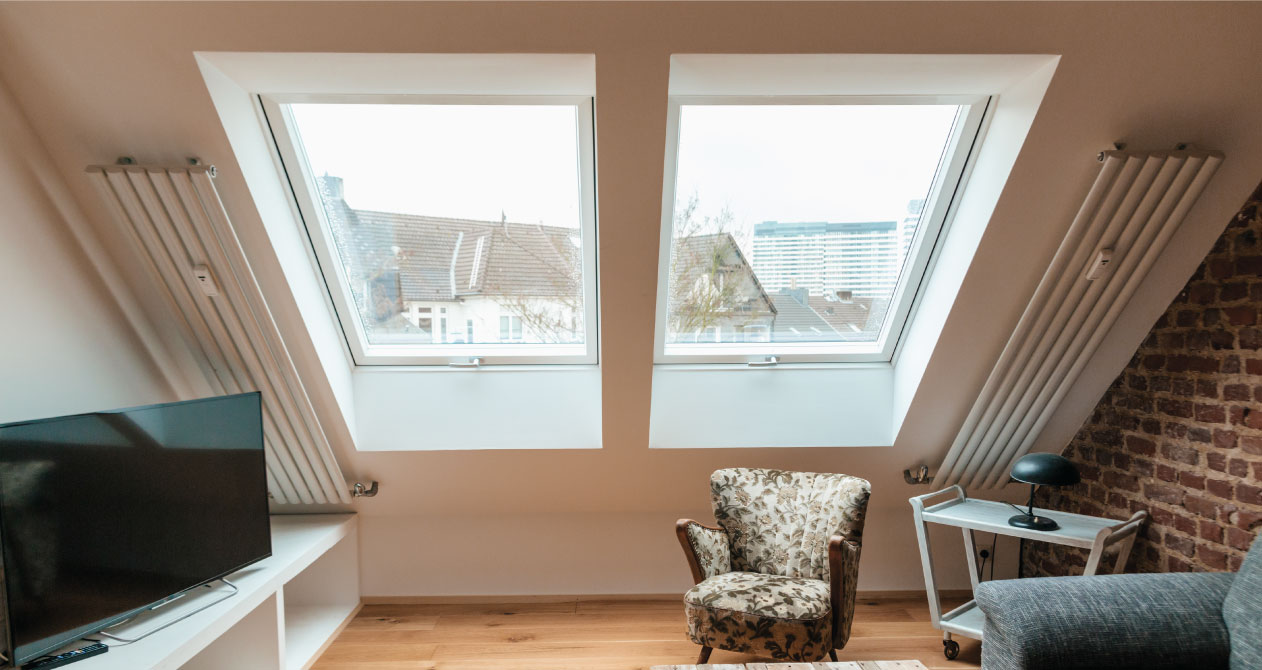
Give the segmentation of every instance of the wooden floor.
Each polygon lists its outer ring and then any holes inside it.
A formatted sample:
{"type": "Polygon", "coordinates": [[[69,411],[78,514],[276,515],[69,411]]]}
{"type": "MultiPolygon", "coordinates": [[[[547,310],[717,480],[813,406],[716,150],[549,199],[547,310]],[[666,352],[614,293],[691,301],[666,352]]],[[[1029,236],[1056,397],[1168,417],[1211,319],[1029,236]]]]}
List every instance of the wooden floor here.
{"type": "MultiPolygon", "coordinates": [[[[311,670],[481,670],[485,668],[535,670],[641,670],[653,665],[695,663],[698,647],[686,639],[682,603],[678,600],[586,601],[492,605],[366,605],[311,670]]],[[[947,662],[942,653],[941,633],[931,626],[924,599],[885,598],[858,602],[851,639],[845,649],[838,652],[839,660],[919,660],[930,668],[961,670],[979,668],[979,642],[962,638],[960,658],[947,662]]],[[[765,659],[715,650],[710,663],[741,663],[765,659]]],[[[961,603],[943,601],[950,608],[961,603]]]]}

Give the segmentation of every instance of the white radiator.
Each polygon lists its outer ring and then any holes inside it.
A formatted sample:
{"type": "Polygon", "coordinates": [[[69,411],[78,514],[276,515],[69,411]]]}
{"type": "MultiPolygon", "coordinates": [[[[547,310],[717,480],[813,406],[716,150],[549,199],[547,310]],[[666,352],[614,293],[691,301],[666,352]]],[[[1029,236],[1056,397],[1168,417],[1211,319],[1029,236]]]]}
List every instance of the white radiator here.
{"type": "Polygon", "coordinates": [[[188,342],[201,356],[200,364],[214,392],[228,394],[258,390],[261,394],[269,490],[274,500],[281,503],[349,503],[348,486],[233,229],[206,167],[156,168],[122,165],[87,168],[90,178],[162,286],[188,342]],[[203,286],[217,287],[217,295],[208,295],[203,286]],[[211,281],[203,282],[197,276],[208,271],[211,281]]]}
{"type": "Polygon", "coordinates": [[[940,467],[934,485],[944,487],[959,483],[967,487],[994,488],[1007,482],[1012,463],[1028,451],[1187,214],[1223,159],[1221,153],[1197,151],[1149,152],[1110,151],[1103,154],[1103,165],[1098,177],[940,467]],[[1113,251],[1106,268],[1092,279],[1087,278],[1105,250],[1113,251]]]}

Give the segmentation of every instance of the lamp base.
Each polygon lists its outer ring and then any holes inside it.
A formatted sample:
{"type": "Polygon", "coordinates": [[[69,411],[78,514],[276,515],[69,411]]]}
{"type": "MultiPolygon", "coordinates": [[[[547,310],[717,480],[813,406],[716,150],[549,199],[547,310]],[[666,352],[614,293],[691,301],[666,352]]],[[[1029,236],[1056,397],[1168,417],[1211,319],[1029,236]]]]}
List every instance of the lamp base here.
{"type": "Polygon", "coordinates": [[[1052,518],[1036,516],[1027,514],[1019,514],[1013,516],[1008,519],[1008,524],[1015,527],[1041,531],[1053,531],[1060,527],[1052,518]]]}

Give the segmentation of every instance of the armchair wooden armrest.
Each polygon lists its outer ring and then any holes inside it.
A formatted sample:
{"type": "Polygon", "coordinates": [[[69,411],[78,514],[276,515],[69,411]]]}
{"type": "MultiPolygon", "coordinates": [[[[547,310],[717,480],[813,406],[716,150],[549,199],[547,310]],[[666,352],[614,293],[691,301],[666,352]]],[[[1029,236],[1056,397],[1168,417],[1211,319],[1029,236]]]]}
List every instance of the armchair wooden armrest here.
{"type": "Polygon", "coordinates": [[[699,583],[709,577],[725,573],[730,571],[730,549],[728,537],[722,528],[707,526],[691,519],[681,519],[676,522],[676,534],[688,562],[695,583],[699,583]]]}
{"type": "Polygon", "coordinates": [[[828,552],[830,583],[830,596],[833,621],[833,634],[836,648],[842,648],[848,640],[851,630],[857,590],[857,576],[861,545],[856,541],[840,535],[835,535],[829,539],[828,552]]]}

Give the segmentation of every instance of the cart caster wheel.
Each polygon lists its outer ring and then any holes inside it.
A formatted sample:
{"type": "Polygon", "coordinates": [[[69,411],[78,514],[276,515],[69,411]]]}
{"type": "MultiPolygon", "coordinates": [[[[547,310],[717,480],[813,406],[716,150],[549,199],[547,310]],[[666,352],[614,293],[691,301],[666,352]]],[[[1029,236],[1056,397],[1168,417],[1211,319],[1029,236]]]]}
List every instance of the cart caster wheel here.
{"type": "Polygon", "coordinates": [[[944,656],[949,660],[953,660],[957,658],[959,654],[960,648],[959,644],[953,640],[943,640],[944,650],[944,656]]]}

